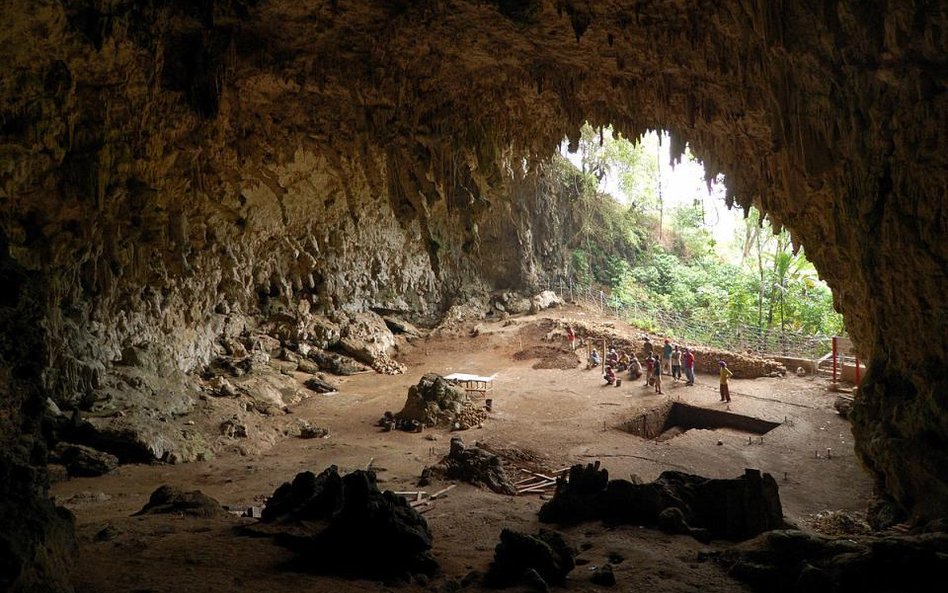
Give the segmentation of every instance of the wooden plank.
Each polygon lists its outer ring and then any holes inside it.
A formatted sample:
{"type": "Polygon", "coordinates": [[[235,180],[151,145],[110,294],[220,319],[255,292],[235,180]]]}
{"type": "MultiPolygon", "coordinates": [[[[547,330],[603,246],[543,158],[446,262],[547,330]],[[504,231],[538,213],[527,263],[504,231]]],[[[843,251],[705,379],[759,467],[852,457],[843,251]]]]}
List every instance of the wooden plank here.
{"type": "Polygon", "coordinates": [[[548,481],[554,480],[554,478],[550,476],[543,474],[524,469],[521,469],[522,472],[531,474],[533,476],[548,481]]]}
{"type": "Polygon", "coordinates": [[[526,493],[540,492],[556,485],[555,481],[548,481],[537,485],[532,486],[518,490],[518,495],[526,493]]]}
{"type": "Polygon", "coordinates": [[[436,492],[429,497],[431,499],[435,499],[443,495],[449,491],[456,487],[456,484],[452,484],[445,488],[437,492],[436,492]]]}

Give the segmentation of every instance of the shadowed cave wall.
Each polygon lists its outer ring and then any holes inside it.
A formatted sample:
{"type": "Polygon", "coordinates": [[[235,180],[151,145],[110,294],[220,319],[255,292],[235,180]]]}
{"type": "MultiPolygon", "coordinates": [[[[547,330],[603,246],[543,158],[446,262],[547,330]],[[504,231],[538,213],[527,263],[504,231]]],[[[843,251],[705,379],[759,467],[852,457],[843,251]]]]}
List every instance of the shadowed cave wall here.
{"type": "Polygon", "coordinates": [[[688,140],[711,172],[724,172],[738,205],[754,204],[791,231],[831,286],[860,353],[871,366],[852,418],[858,450],[882,488],[921,520],[948,515],[948,409],[946,275],[948,269],[946,15],[943,3],[923,1],[832,2],[636,0],[352,1],[219,0],[215,1],[78,0],[6,3],[0,21],[0,225],[5,286],[0,312],[5,320],[1,375],[3,443],[34,432],[36,412],[47,395],[65,403],[96,391],[103,375],[130,345],[151,344],[181,372],[200,368],[235,323],[308,301],[316,312],[385,309],[428,318],[476,293],[498,287],[533,288],[561,267],[569,204],[543,194],[541,161],[586,120],[633,136],[653,127],[670,130],[678,150],[688,140]]]}

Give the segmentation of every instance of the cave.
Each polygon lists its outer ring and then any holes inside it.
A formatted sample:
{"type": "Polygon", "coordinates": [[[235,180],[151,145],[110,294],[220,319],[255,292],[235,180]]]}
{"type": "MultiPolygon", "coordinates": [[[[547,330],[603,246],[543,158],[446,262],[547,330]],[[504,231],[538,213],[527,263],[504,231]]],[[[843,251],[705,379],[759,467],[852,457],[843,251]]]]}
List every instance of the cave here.
{"type": "MultiPolygon", "coordinates": [[[[541,192],[542,162],[587,121],[633,138],[648,130],[668,130],[675,155],[688,144],[712,174],[726,174],[729,206],[758,209],[791,233],[831,287],[859,356],[869,366],[851,414],[856,451],[881,496],[902,508],[915,526],[948,517],[948,310],[944,302],[948,269],[947,14],[939,3],[918,0],[817,2],[642,0],[438,0],[375,2],[360,0],[206,0],[202,2],[58,0],[7,3],[0,26],[0,280],[0,445],[2,546],[11,591],[69,591],[70,526],[48,498],[43,416],[49,401],[68,411],[136,390],[123,411],[128,416],[179,417],[195,376],[236,336],[263,323],[307,314],[329,320],[312,331],[323,338],[359,324],[360,314],[396,313],[419,323],[431,322],[475,295],[510,289],[530,294],[566,275],[570,204],[541,192]]],[[[190,432],[171,444],[161,434],[122,455],[185,463],[206,455],[200,436],[190,432]]]]}

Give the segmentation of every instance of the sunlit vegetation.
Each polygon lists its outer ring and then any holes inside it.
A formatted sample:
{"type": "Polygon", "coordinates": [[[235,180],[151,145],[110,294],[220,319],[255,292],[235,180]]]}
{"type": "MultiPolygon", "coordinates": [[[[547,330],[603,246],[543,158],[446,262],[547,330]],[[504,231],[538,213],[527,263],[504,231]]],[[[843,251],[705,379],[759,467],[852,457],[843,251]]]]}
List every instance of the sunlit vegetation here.
{"type": "Polygon", "coordinates": [[[835,334],[843,332],[842,316],[834,311],[832,293],[800,249],[795,252],[787,230],[774,231],[754,208],[744,220],[734,222],[733,236],[727,243],[716,241],[713,226],[706,220],[703,202],[682,200],[661,190],[654,134],[651,147],[643,141],[634,142],[585,126],[577,152],[579,159],[557,156],[552,167],[575,206],[574,231],[569,242],[573,280],[580,284],[603,286],[612,302],[635,307],[644,326],[659,324],[655,317],[671,314],[707,327],[733,326],[809,334],[835,334]],[[603,182],[610,179],[612,194],[605,191],[603,182]]]}

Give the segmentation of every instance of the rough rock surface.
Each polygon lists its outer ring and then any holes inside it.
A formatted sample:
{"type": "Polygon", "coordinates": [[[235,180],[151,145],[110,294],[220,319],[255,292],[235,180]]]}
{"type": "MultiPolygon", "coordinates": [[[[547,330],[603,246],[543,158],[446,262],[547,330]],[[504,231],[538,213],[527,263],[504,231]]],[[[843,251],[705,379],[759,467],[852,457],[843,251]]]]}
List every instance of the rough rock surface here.
{"type": "Polygon", "coordinates": [[[635,484],[625,480],[608,480],[608,472],[592,464],[572,466],[568,480],[559,479],[553,500],[544,504],[539,515],[541,521],[568,524],[597,519],[612,523],[626,523],[658,527],[670,533],[688,533],[700,540],[723,538],[735,541],[745,540],[765,531],[780,528],[784,524],[777,484],[770,475],[748,469],[743,476],[735,479],[710,479],[675,471],[665,471],[653,483],[635,484]]]}
{"type": "Polygon", "coordinates": [[[9,450],[0,450],[0,559],[0,590],[16,593],[31,593],[41,591],[53,593],[71,593],[73,589],[69,579],[69,572],[72,561],[71,555],[76,545],[74,530],[74,518],[68,510],[55,506],[48,496],[48,480],[40,462],[45,453],[32,442],[24,440],[9,450]]]}
{"type": "Polygon", "coordinates": [[[90,477],[103,475],[110,472],[118,467],[120,461],[115,456],[86,446],[64,443],[60,443],[54,451],[55,457],[66,469],[70,477],[90,477]]]}
{"type": "Polygon", "coordinates": [[[851,415],[857,450],[881,486],[918,520],[948,515],[948,481],[942,455],[948,441],[946,294],[948,137],[945,53],[948,14],[923,0],[897,0],[867,9],[864,2],[686,2],[677,0],[382,2],[305,0],[93,3],[67,0],[54,3],[11,2],[0,21],[0,268],[8,291],[0,301],[2,324],[3,443],[18,431],[30,434],[48,390],[60,404],[94,398],[108,372],[128,348],[153,347],[182,372],[197,370],[218,354],[222,337],[234,337],[260,320],[305,309],[315,316],[380,309],[427,317],[493,288],[536,288],[546,270],[564,270],[570,225],[568,197],[550,192],[540,159],[557,151],[565,135],[575,144],[582,121],[613,125],[627,138],[658,126],[671,132],[673,155],[688,141],[710,174],[726,173],[731,203],[754,204],[789,230],[828,282],[868,372],[851,415]]]}
{"type": "Polygon", "coordinates": [[[310,472],[300,472],[291,483],[285,483],[279,487],[267,501],[262,512],[261,522],[275,522],[290,523],[294,522],[326,520],[341,509],[343,501],[343,483],[337,467],[333,465],[317,475],[310,472]]]}
{"type": "Polygon", "coordinates": [[[410,386],[405,404],[402,410],[395,415],[398,420],[415,420],[427,426],[450,425],[469,403],[469,398],[465,390],[452,384],[441,376],[434,373],[428,373],[423,376],[416,385],[410,386]]]}
{"type": "Polygon", "coordinates": [[[524,584],[541,589],[551,585],[559,586],[565,584],[567,574],[575,568],[576,551],[567,544],[558,532],[541,529],[537,535],[526,534],[504,528],[501,533],[500,541],[496,547],[494,558],[485,576],[485,583],[489,586],[501,588],[519,584],[524,584]]]}
{"type": "Polygon", "coordinates": [[[282,525],[286,530],[269,531],[276,534],[278,543],[298,553],[297,568],[364,578],[390,579],[410,574],[432,575],[437,569],[437,563],[431,554],[432,536],[424,518],[408,505],[404,498],[388,491],[380,493],[373,472],[356,471],[340,478],[334,465],[316,476],[307,471],[297,475],[292,484],[283,484],[268,501],[261,520],[267,523],[282,525]]]}
{"type": "Polygon", "coordinates": [[[512,495],[516,494],[516,489],[506,472],[500,457],[476,446],[466,447],[460,437],[456,436],[451,438],[449,454],[431,469],[449,479],[456,479],[489,489],[497,493],[512,495]]]}
{"type": "Polygon", "coordinates": [[[188,491],[169,485],[163,485],[152,493],[149,500],[135,515],[158,514],[176,514],[204,518],[220,516],[227,516],[227,511],[220,505],[218,501],[204,494],[200,490],[188,491]]]}
{"type": "Polygon", "coordinates": [[[779,593],[801,591],[821,591],[839,593],[879,593],[895,591],[922,591],[931,589],[933,583],[940,583],[948,572],[948,533],[936,533],[902,536],[829,538],[805,532],[776,530],[769,532],[730,550],[708,556],[722,564],[731,576],[746,583],[755,591],[779,593]]]}

